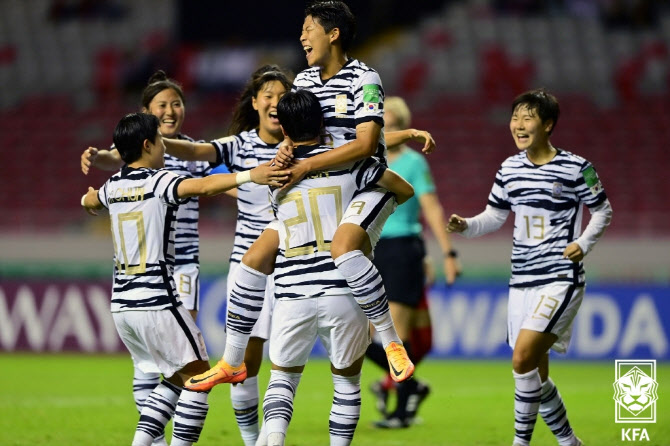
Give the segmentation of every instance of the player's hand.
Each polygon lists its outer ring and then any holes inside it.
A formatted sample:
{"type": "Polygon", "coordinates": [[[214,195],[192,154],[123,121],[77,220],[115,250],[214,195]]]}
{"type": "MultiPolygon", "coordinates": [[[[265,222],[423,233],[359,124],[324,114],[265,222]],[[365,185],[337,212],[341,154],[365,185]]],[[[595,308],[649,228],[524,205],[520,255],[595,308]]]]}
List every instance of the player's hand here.
{"type": "Polygon", "coordinates": [[[460,233],[466,230],[468,226],[465,219],[455,214],[452,214],[448,222],[446,230],[450,233],[460,233]]]}
{"type": "Polygon", "coordinates": [[[98,149],[94,147],[90,147],[84,151],[81,156],[81,169],[86,176],[89,172],[90,168],[93,164],[98,154],[98,149]]]}
{"type": "Polygon", "coordinates": [[[84,197],[82,201],[82,206],[83,206],[85,210],[89,215],[96,216],[98,215],[95,209],[87,204],[91,203],[90,197],[91,195],[96,196],[97,196],[97,192],[94,188],[89,186],[87,193],[84,197]]]}
{"type": "Polygon", "coordinates": [[[433,152],[436,148],[436,144],[432,136],[428,131],[412,129],[412,140],[424,143],[422,150],[423,154],[429,154],[433,152]]]}
{"type": "Polygon", "coordinates": [[[576,243],[570,243],[566,248],[563,253],[563,257],[570,260],[575,263],[579,262],[584,259],[584,254],[580,246],[576,243]]]}
{"type": "Polygon", "coordinates": [[[303,179],[309,172],[309,170],[304,162],[295,161],[291,167],[291,174],[288,182],[287,182],[282,186],[281,191],[285,191],[303,179]]]}
{"type": "Polygon", "coordinates": [[[444,270],[446,283],[450,286],[454,284],[456,279],[461,273],[461,266],[459,261],[457,257],[445,256],[444,261],[444,270]]]}
{"type": "Polygon", "coordinates": [[[274,163],[281,168],[286,168],[290,166],[293,160],[293,143],[289,139],[285,139],[280,145],[277,153],[275,156],[274,163]]]}
{"type": "Polygon", "coordinates": [[[272,161],[260,165],[250,171],[251,175],[251,179],[254,183],[279,187],[283,186],[288,181],[291,174],[291,170],[282,170],[279,166],[273,165],[272,161]]]}

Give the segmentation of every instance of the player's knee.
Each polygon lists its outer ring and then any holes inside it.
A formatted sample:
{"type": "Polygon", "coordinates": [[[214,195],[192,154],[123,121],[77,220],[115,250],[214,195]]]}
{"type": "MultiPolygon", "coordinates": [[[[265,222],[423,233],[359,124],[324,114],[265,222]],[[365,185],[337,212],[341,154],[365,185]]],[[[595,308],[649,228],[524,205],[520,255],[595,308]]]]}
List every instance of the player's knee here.
{"type": "Polygon", "coordinates": [[[525,373],[529,372],[538,367],[537,360],[530,350],[522,348],[515,348],[513,353],[512,360],[513,370],[517,373],[525,373]]]}

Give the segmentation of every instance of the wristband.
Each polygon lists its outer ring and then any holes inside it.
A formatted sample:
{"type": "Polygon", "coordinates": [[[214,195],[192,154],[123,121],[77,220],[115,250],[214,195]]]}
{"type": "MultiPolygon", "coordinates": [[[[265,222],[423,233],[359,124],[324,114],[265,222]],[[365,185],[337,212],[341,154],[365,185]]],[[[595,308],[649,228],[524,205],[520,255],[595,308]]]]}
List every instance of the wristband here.
{"type": "Polygon", "coordinates": [[[456,250],[452,249],[445,254],[445,257],[456,258],[458,257],[458,253],[456,250]]]}
{"type": "Polygon", "coordinates": [[[81,199],[81,205],[82,207],[86,207],[85,204],[85,199],[87,195],[88,194],[84,194],[81,199]]]}
{"type": "Polygon", "coordinates": [[[252,171],[248,170],[247,171],[239,172],[236,175],[236,181],[237,185],[241,185],[247,183],[251,181],[251,172],[252,171]]]}

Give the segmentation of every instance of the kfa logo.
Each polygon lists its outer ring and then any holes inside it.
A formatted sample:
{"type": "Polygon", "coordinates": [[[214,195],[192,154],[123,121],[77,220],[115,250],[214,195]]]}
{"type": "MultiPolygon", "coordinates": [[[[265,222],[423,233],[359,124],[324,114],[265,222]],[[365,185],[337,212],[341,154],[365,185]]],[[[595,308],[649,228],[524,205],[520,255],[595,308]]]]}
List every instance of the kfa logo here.
{"type": "Polygon", "coordinates": [[[656,423],[656,402],[658,398],[657,391],[658,385],[656,381],[656,360],[615,360],[615,380],[614,384],[615,418],[615,423],[656,423]]]}

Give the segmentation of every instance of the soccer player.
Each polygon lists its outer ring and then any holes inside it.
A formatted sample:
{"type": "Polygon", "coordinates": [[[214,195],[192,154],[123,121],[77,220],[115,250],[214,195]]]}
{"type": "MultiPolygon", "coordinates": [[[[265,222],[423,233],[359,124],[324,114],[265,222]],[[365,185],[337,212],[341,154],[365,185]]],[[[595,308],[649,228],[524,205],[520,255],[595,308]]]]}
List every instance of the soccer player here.
{"type": "MultiPolygon", "coordinates": [[[[180,298],[195,320],[199,306],[199,239],[198,234],[199,204],[198,197],[193,197],[178,208],[175,241],[175,280],[180,298]]],[[[169,78],[160,70],[152,75],[142,93],[141,102],[143,112],[153,114],[159,118],[161,134],[165,137],[174,138],[185,141],[194,141],[188,136],[181,133],[186,113],[185,97],[181,87],[175,80],[169,78]]],[[[105,170],[118,171],[124,163],[117,149],[113,146],[108,150],[100,150],[91,146],[81,154],[81,170],[86,175],[92,166],[105,170]]],[[[165,161],[165,168],[179,175],[195,178],[201,178],[209,174],[211,169],[208,163],[183,161],[166,154],[165,161]]],[[[143,402],[160,380],[160,375],[156,373],[145,373],[135,368],[133,376],[133,394],[137,409],[140,412],[143,402]]],[[[161,437],[156,440],[156,445],[166,445],[165,438],[161,437]]]]}
{"type": "MultiPolygon", "coordinates": [[[[224,164],[232,173],[243,172],[255,166],[274,159],[278,144],[284,139],[277,117],[277,104],[282,95],[291,89],[291,83],[287,75],[276,65],[265,65],[253,72],[236,105],[229,131],[230,136],[207,143],[197,143],[181,140],[165,139],[167,152],[181,159],[207,161],[214,166],[224,164]]],[[[231,387],[231,399],[237,423],[246,446],[254,446],[259,435],[258,418],[259,392],[257,376],[263,359],[263,346],[270,334],[271,311],[274,298],[274,289],[271,277],[264,290],[263,300],[258,302],[262,307],[259,318],[251,329],[249,342],[243,359],[247,369],[247,377],[244,382],[231,387]]],[[[240,272],[244,274],[245,266],[240,264],[243,256],[254,241],[260,237],[273,239],[276,248],[278,241],[277,230],[265,228],[274,218],[268,197],[268,188],[252,183],[247,183],[237,188],[238,214],[234,244],[231,255],[227,281],[228,303],[231,299],[232,286],[240,272]]],[[[275,268],[273,258],[268,270],[275,268]]],[[[231,320],[232,325],[238,321],[231,320]]]]}
{"type": "MultiPolygon", "coordinates": [[[[380,273],[387,291],[390,309],[397,331],[415,366],[420,358],[415,355],[413,334],[420,339],[427,337],[422,332],[414,333],[420,313],[427,315],[427,307],[422,311],[418,309],[425,302],[426,279],[423,262],[426,252],[421,234],[423,229],[419,217],[423,214],[443,253],[443,267],[447,284],[453,284],[459,271],[455,251],[452,246],[449,234],[445,231],[446,221],[442,207],[435,192],[435,188],[429,167],[423,156],[403,144],[388,147],[389,168],[394,170],[414,187],[415,195],[395,211],[386,222],[375,250],[374,263],[380,273]]],[[[428,385],[417,380],[415,375],[415,379],[397,383],[397,407],[375,426],[385,428],[395,428],[408,427],[415,416],[419,405],[430,392],[428,385]]],[[[411,113],[405,101],[399,97],[387,97],[384,102],[384,117],[385,129],[391,131],[408,129],[410,125],[411,113]]],[[[374,341],[368,349],[366,356],[383,369],[388,369],[383,347],[374,341]]],[[[387,399],[379,384],[373,386],[379,399],[378,404],[387,399]]],[[[432,330],[429,325],[420,330],[432,330]]],[[[416,354],[424,346],[418,346],[416,354]]]]}
{"type": "MultiPolygon", "coordinates": [[[[321,339],[329,354],[333,376],[334,394],[329,423],[331,445],[347,445],[351,443],[360,414],[360,373],[365,351],[369,343],[368,321],[330,255],[331,242],[344,212],[344,206],[357,190],[378,182],[397,193],[399,202],[413,195],[412,187],[400,177],[375,160],[369,158],[363,161],[343,165],[336,169],[311,173],[288,191],[279,188],[272,190],[272,201],[278,221],[280,246],[275,269],[275,307],[273,312],[270,351],[272,370],[263,405],[269,446],[283,445],[292,414],[293,399],[303,370],[317,337],[321,339]]],[[[318,144],[322,120],[319,102],[315,95],[306,89],[285,94],[278,105],[278,116],[284,132],[297,146],[294,152],[298,159],[308,159],[331,148],[318,144]]]]}
{"type": "Polygon", "coordinates": [[[542,88],[521,94],[513,101],[510,131],[520,153],[506,159],[498,170],[485,211],[470,219],[453,214],[446,229],[472,238],[500,229],[511,210],[515,215],[508,315],[508,341],[513,350],[512,362],[515,385],[515,428],[514,445],[527,446],[530,442],[538,411],[562,446],[582,445],[571,428],[561,396],[549,375],[549,349],[564,353],[570,341],[572,324],[584,296],[585,278],[583,259],[602,236],[612,217],[612,209],[594,167],[584,158],[553,146],[550,139],[560,116],[559,104],[555,97],[542,88]],[[583,203],[588,207],[591,217],[583,233],[581,229],[583,203]]]}
{"type": "MultiPolygon", "coordinates": [[[[298,74],[294,82],[294,89],[309,89],[319,98],[325,129],[325,139],[333,149],[292,165],[290,185],[295,184],[309,172],[327,169],[376,156],[381,162],[385,162],[385,144],[382,132],[383,120],[383,90],[377,73],[359,61],[348,58],[346,53],[355,33],[355,18],[347,6],[341,1],[315,2],[306,9],[303,29],[300,39],[307,53],[307,62],[312,67],[298,74]]],[[[333,239],[331,253],[339,270],[346,279],[357,301],[379,334],[387,355],[394,380],[403,381],[411,377],[414,367],[394,327],[381,277],[367,255],[371,255],[384,223],[396,206],[394,194],[372,185],[368,190],[359,191],[346,209],[341,223],[333,239]]],[[[272,271],[277,248],[277,240],[261,236],[250,248],[242,259],[245,273],[237,276],[228,312],[227,338],[223,358],[207,373],[187,383],[190,388],[206,389],[223,382],[243,367],[242,358],[248,338],[248,333],[260,311],[260,292],[265,289],[267,277],[272,271]]],[[[427,133],[411,129],[392,136],[399,141],[415,139],[425,142],[424,150],[428,152],[434,150],[434,142],[427,133]]],[[[281,166],[286,166],[292,155],[288,153],[274,160],[281,166]]]]}
{"type": "Polygon", "coordinates": [[[82,198],[82,204],[91,215],[104,207],[109,210],[114,246],[115,273],[111,304],[112,315],[119,335],[131,354],[136,367],[146,373],[161,373],[164,377],[144,402],[133,442],[133,446],[150,445],[162,431],[174,412],[174,427],[171,445],[190,445],[198,440],[208,410],[207,393],[182,389],[185,380],[208,369],[209,363],[202,335],[180,299],[173,276],[175,227],[177,208],[191,197],[217,194],[252,181],[261,184],[281,185],[289,173],[267,163],[245,172],[214,175],[203,178],[186,178],[164,168],[165,147],[159,129],[159,119],[151,114],[135,113],[123,117],[115,129],[113,141],[125,165],[98,190],[91,188],[82,198]]]}

